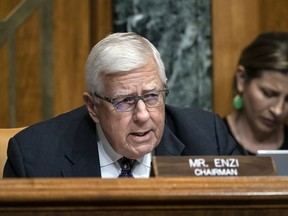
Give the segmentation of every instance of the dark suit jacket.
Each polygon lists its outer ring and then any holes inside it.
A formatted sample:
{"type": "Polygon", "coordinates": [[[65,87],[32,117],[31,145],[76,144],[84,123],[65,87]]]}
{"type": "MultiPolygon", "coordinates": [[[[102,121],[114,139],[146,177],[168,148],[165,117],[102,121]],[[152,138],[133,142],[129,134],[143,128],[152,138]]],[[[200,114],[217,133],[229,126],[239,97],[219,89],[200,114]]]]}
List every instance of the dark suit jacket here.
{"type": "MultiPolygon", "coordinates": [[[[97,144],[97,139],[96,126],[88,114],[85,105],[70,112],[65,113],[49,120],[31,126],[17,134],[16,136],[10,139],[8,147],[8,158],[4,170],[3,177],[101,177],[97,144]]],[[[238,154],[235,143],[232,138],[228,135],[226,128],[220,117],[209,112],[188,108],[181,109],[169,106],[166,106],[166,122],[163,136],[160,143],[155,150],[156,155],[178,156],[183,155],[225,155],[238,154]]]]}

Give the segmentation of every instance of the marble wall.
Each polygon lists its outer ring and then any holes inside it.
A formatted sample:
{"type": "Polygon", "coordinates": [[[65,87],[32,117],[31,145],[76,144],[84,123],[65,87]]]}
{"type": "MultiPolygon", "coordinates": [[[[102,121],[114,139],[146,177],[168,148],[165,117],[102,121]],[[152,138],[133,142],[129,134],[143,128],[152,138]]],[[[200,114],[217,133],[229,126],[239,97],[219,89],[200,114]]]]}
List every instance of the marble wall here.
{"type": "Polygon", "coordinates": [[[156,46],[160,53],[164,62],[168,79],[168,85],[170,92],[166,102],[168,104],[186,107],[193,107],[210,110],[212,105],[211,86],[211,57],[211,0],[114,0],[113,5],[114,22],[113,24],[114,32],[119,32],[132,31],[146,37],[156,46]]]}

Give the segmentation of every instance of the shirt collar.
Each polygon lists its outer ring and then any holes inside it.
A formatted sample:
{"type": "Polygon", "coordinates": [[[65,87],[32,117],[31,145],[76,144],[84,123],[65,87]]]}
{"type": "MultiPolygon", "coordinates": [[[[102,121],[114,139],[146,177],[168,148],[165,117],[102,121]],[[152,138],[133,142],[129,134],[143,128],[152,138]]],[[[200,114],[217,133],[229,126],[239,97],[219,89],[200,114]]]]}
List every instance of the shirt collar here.
{"type": "Polygon", "coordinates": [[[104,134],[100,124],[96,124],[97,132],[99,139],[98,143],[98,147],[100,163],[101,166],[105,166],[113,163],[119,160],[122,156],[114,151],[113,149],[106,138],[104,134]]]}

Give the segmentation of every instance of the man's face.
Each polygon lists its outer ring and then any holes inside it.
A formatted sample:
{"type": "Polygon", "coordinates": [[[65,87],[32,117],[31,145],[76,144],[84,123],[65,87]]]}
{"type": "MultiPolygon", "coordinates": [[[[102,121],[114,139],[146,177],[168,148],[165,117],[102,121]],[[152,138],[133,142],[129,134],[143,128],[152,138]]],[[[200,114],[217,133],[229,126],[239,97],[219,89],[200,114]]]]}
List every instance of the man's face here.
{"type": "MultiPolygon", "coordinates": [[[[165,118],[165,109],[163,93],[159,93],[159,99],[163,103],[161,105],[153,108],[148,108],[142,100],[139,100],[134,110],[125,112],[120,112],[116,111],[111,103],[100,99],[99,104],[95,104],[95,121],[100,124],[107,139],[116,152],[131,159],[136,159],[152,151],[159,143],[163,134],[165,118]]],[[[164,89],[162,82],[157,71],[157,68],[152,58],[150,59],[147,64],[142,67],[133,70],[133,72],[127,72],[116,74],[109,74],[104,77],[104,82],[105,90],[102,96],[116,98],[125,95],[132,96],[143,95],[158,90],[164,89]]]]}

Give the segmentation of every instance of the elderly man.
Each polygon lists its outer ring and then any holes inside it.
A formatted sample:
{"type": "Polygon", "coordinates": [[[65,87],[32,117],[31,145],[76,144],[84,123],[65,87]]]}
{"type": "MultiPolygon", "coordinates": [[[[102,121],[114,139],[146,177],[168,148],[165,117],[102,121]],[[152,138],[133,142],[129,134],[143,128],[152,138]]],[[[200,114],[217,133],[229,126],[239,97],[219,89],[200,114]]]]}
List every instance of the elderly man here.
{"type": "Polygon", "coordinates": [[[239,154],[233,139],[228,134],[225,126],[219,116],[209,112],[187,108],[183,109],[165,105],[165,98],[169,92],[166,84],[167,80],[163,63],[158,51],[148,40],[134,33],[114,33],[105,38],[94,47],[88,57],[86,68],[86,75],[87,91],[82,95],[86,105],[77,109],[29,127],[18,134],[10,140],[8,150],[8,159],[6,163],[3,176],[8,177],[93,177],[112,178],[123,177],[148,178],[150,174],[152,156],[210,155],[224,155],[239,154]]]}

